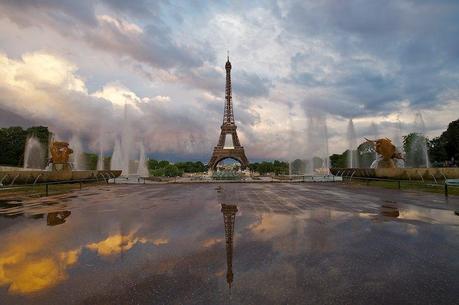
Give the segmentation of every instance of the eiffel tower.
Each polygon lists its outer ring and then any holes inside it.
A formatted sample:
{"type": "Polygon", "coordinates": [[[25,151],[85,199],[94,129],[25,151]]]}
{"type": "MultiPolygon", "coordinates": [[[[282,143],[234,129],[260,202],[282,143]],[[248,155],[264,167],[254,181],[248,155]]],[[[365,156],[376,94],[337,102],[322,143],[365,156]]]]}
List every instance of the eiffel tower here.
{"type": "Polygon", "coordinates": [[[233,111],[232,98],[231,75],[231,68],[232,68],[228,55],[227,61],[225,66],[226,72],[225,106],[223,119],[223,123],[221,126],[221,131],[218,143],[214,148],[212,156],[208,164],[209,169],[215,170],[218,163],[223,160],[229,158],[236,160],[241,164],[241,169],[245,169],[250,164],[245,154],[244,150],[239,141],[236,129],[237,129],[235,122],[233,111]],[[233,144],[233,147],[225,147],[226,135],[231,135],[233,144]]]}
{"type": "Polygon", "coordinates": [[[226,247],[227,265],[227,269],[226,278],[230,290],[233,280],[232,262],[233,252],[233,239],[235,220],[235,216],[238,210],[236,205],[221,204],[222,208],[221,209],[222,214],[223,212],[224,220],[225,235],[226,247]]]}

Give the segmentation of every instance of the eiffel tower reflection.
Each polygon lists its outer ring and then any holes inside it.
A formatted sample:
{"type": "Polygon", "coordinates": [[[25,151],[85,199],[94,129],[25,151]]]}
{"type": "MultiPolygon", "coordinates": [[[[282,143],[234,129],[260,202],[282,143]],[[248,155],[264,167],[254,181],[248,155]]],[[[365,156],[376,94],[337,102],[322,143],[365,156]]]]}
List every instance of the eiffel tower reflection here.
{"type": "Polygon", "coordinates": [[[233,252],[233,238],[235,222],[235,217],[238,210],[236,205],[225,204],[221,204],[221,212],[223,212],[225,233],[226,249],[227,269],[226,278],[230,292],[233,280],[232,262],[233,252]]]}

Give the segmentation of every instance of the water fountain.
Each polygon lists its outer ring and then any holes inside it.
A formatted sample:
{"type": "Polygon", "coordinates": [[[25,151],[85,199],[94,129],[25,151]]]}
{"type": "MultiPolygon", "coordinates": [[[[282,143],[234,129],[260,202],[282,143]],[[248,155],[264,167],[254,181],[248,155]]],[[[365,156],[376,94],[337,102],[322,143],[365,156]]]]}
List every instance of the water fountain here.
{"type": "Polygon", "coordinates": [[[134,136],[131,128],[128,113],[128,105],[129,104],[125,103],[124,108],[124,118],[120,137],[115,139],[114,149],[111,161],[111,169],[122,170],[122,175],[127,176],[133,173],[131,170],[130,165],[134,152],[133,137],[134,136]]]}
{"type": "Polygon", "coordinates": [[[71,161],[73,169],[76,170],[85,170],[86,168],[86,162],[84,153],[83,146],[79,138],[75,134],[71,139],[69,143],[70,147],[72,147],[73,152],[71,157],[71,161]]]}
{"type": "MultiPolygon", "coordinates": [[[[64,181],[75,181],[97,179],[100,177],[120,177],[121,171],[112,170],[108,171],[88,170],[75,170],[70,161],[70,157],[74,152],[73,148],[69,148],[69,143],[51,140],[50,145],[50,161],[49,170],[24,168],[4,169],[0,170],[0,185],[23,184],[64,181]]],[[[45,147],[35,140],[28,139],[26,147],[27,153],[25,152],[26,166],[32,166],[31,160],[44,160],[44,155],[45,147]]]]}
{"type": "MultiPolygon", "coordinates": [[[[370,126],[370,131],[369,133],[371,138],[374,139],[378,139],[379,137],[378,128],[374,121],[372,122],[370,126]]],[[[376,160],[377,158],[377,154],[375,150],[373,154],[373,159],[376,160]]]]}
{"type": "Polygon", "coordinates": [[[137,171],[137,175],[138,175],[141,177],[147,177],[149,176],[149,172],[148,170],[146,157],[145,152],[145,148],[143,142],[140,142],[140,151],[139,162],[137,171]]]}
{"type": "Polygon", "coordinates": [[[104,163],[102,139],[102,135],[100,135],[99,140],[99,151],[97,165],[97,170],[104,170],[104,163]]]}
{"type": "MultiPolygon", "coordinates": [[[[395,130],[393,140],[394,145],[403,153],[402,133],[402,124],[399,118],[397,117],[396,123],[395,126],[395,130]]],[[[375,138],[377,138],[376,136],[375,138]]]]}
{"type": "Polygon", "coordinates": [[[372,163],[371,168],[332,168],[331,171],[334,175],[342,174],[353,177],[359,177],[378,178],[404,180],[422,180],[420,181],[433,180],[436,184],[439,180],[448,179],[455,179],[459,178],[459,168],[432,168],[428,167],[416,168],[404,168],[402,163],[397,162],[403,159],[403,155],[392,142],[389,138],[382,138],[381,139],[371,140],[366,140],[373,145],[375,150],[378,154],[376,160],[372,163]]]}
{"type": "Polygon", "coordinates": [[[293,158],[293,140],[295,139],[294,134],[293,124],[292,119],[292,113],[289,113],[289,135],[288,140],[289,138],[288,147],[288,154],[287,158],[289,167],[289,176],[293,175],[292,174],[292,163],[294,159],[293,158]]]}
{"type": "Polygon", "coordinates": [[[122,169],[123,165],[122,155],[121,148],[121,144],[119,139],[117,138],[115,141],[113,152],[111,160],[110,167],[112,169],[122,169]]]}
{"type": "Polygon", "coordinates": [[[307,144],[306,155],[308,160],[307,165],[306,173],[311,175],[318,174],[324,175],[329,173],[329,161],[328,138],[328,130],[326,116],[324,113],[311,110],[307,112],[307,144]]]}
{"type": "Polygon", "coordinates": [[[415,117],[413,131],[415,136],[410,146],[410,151],[407,157],[411,162],[411,167],[423,167],[427,168],[431,166],[430,165],[428,154],[427,144],[425,136],[426,130],[424,121],[421,112],[416,112],[415,117]]]}
{"type": "Polygon", "coordinates": [[[296,175],[305,175],[304,164],[304,152],[303,148],[304,146],[301,128],[298,121],[293,119],[293,114],[289,112],[289,120],[288,153],[287,157],[289,166],[289,176],[296,175]]]}
{"type": "Polygon", "coordinates": [[[41,169],[45,166],[46,151],[44,145],[40,142],[38,138],[34,136],[32,136],[27,139],[25,148],[24,157],[24,169],[41,169]]]}
{"type": "MultiPolygon", "coordinates": [[[[396,120],[394,135],[394,141],[388,138],[384,138],[376,139],[377,129],[372,125],[369,132],[376,138],[367,141],[372,144],[377,154],[375,161],[371,164],[370,168],[356,168],[351,155],[351,161],[348,168],[332,168],[330,171],[335,175],[342,175],[356,177],[383,178],[396,179],[401,180],[405,179],[410,180],[432,180],[436,183],[445,179],[455,179],[459,178],[459,169],[455,168],[431,168],[428,159],[428,153],[426,139],[424,135],[426,130],[422,115],[419,111],[415,117],[413,132],[410,136],[414,138],[411,140],[410,153],[414,153],[415,157],[409,155],[406,157],[419,161],[416,163],[411,162],[410,167],[405,167],[405,155],[403,149],[401,137],[402,131],[402,125],[399,119],[396,120]]],[[[348,125],[347,138],[350,152],[356,145],[355,129],[351,119],[348,125]]]]}
{"type": "Polygon", "coordinates": [[[348,168],[357,168],[359,167],[359,163],[357,147],[357,138],[354,126],[353,120],[351,118],[348,123],[347,132],[348,151],[347,156],[347,164],[348,168]]]}

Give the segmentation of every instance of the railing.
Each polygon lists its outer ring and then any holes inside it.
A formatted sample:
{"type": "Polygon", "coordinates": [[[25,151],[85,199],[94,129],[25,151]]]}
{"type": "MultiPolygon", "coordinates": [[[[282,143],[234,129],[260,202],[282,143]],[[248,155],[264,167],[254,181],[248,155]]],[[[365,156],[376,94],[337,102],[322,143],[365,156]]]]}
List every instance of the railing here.
{"type": "Polygon", "coordinates": [[[388,179],[384,178],[364,177],[357,177],[353,175],[345,175],[341,176],[343,180],[348,179],[349,183],[353,180],[361,180],[366,181],[366,185],[369,185],[371,181],[392,182],[397,185],[397,188],[400,189],[402,188],[402,184],[413,185],[424,187],[440,187],[444,189],[444,194],[446,198],[448,195],[448,188],[455,187],[459,188],[459,179],[444,179],[441,183],[436,179],[432,180],[436,183],[427,183],[423,178],[422,182],[417,182],[414,180],[408,180],[388,179]]]}
{"type": "Polygon", "coordinates": [[[448,196],[448,187],[459,187],[459,179],[446,179],[444,185],[445,196],[448,196]]]}
{"type": "MultiPolygon", "coordinates": [[[[32,187],[32,189],[36,188],[34,187],[45,186],[45,196],[49,196],[49,186],[52,185],[73,184],[78,184],[79,182],[79,188],[81,191],[83,183],[98,182],[101,180],[96,177],[94,178],[89,179],[67,180],[59,181],[55,181],[36,183],[36,179],[34,183],[24,184],[17,184],[13,185],[11,184],[4,186],[0,186],[0,191],[4,190],[19,189],[28,187],[32,187]]],[[[104,182],[109,185],[109,179],[104,178],[104,182]]],[[[115,179],[113,179],[113,183],[116,183],[115,179]]]]}

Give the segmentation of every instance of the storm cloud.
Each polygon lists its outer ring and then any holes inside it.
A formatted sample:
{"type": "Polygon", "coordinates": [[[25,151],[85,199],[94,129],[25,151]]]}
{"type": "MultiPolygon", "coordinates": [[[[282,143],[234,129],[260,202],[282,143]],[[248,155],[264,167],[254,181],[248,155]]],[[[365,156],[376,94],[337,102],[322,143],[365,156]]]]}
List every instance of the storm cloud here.
{"type": "Polygon", "coordinates": [[[46,124],[63,139],[77,133],[85,142],[88,149],[95,149],[100,133],[107,135],[107,152],[123,118],[123,106],[127,102],[138,141],[144,141],[150,153],[192,156],[206,160],[217,139],[223,113],[225,77],[224,65],[228,49],[233,67],[233,98],[240,137],[250,159],[287,158],[288,140],[291,135],[304,136],[311,113],[323,113],[327,121],[331,153],[340,152],[345,146],[343,142],[346,120],[353,118],[359,136],[369,135],[373,126],[389,137],[400,119],[405,133],[409,131],[415,112],[421,111],[424,115],[429,136],[434,136],[452,120],[457,119],[459,88],[459,19],[459,2],[446,0],[402,1],[374,1],[352,0],[243,2],[229,3],[194,1],[130,1],[106,0],[94,1],[22,0],[18,1],[0,0],[0,70],[4,76],[0,81],[0,126],[46,124]],[[288,129],[292,120],[296,122],[294,132],[288,129]]]}

